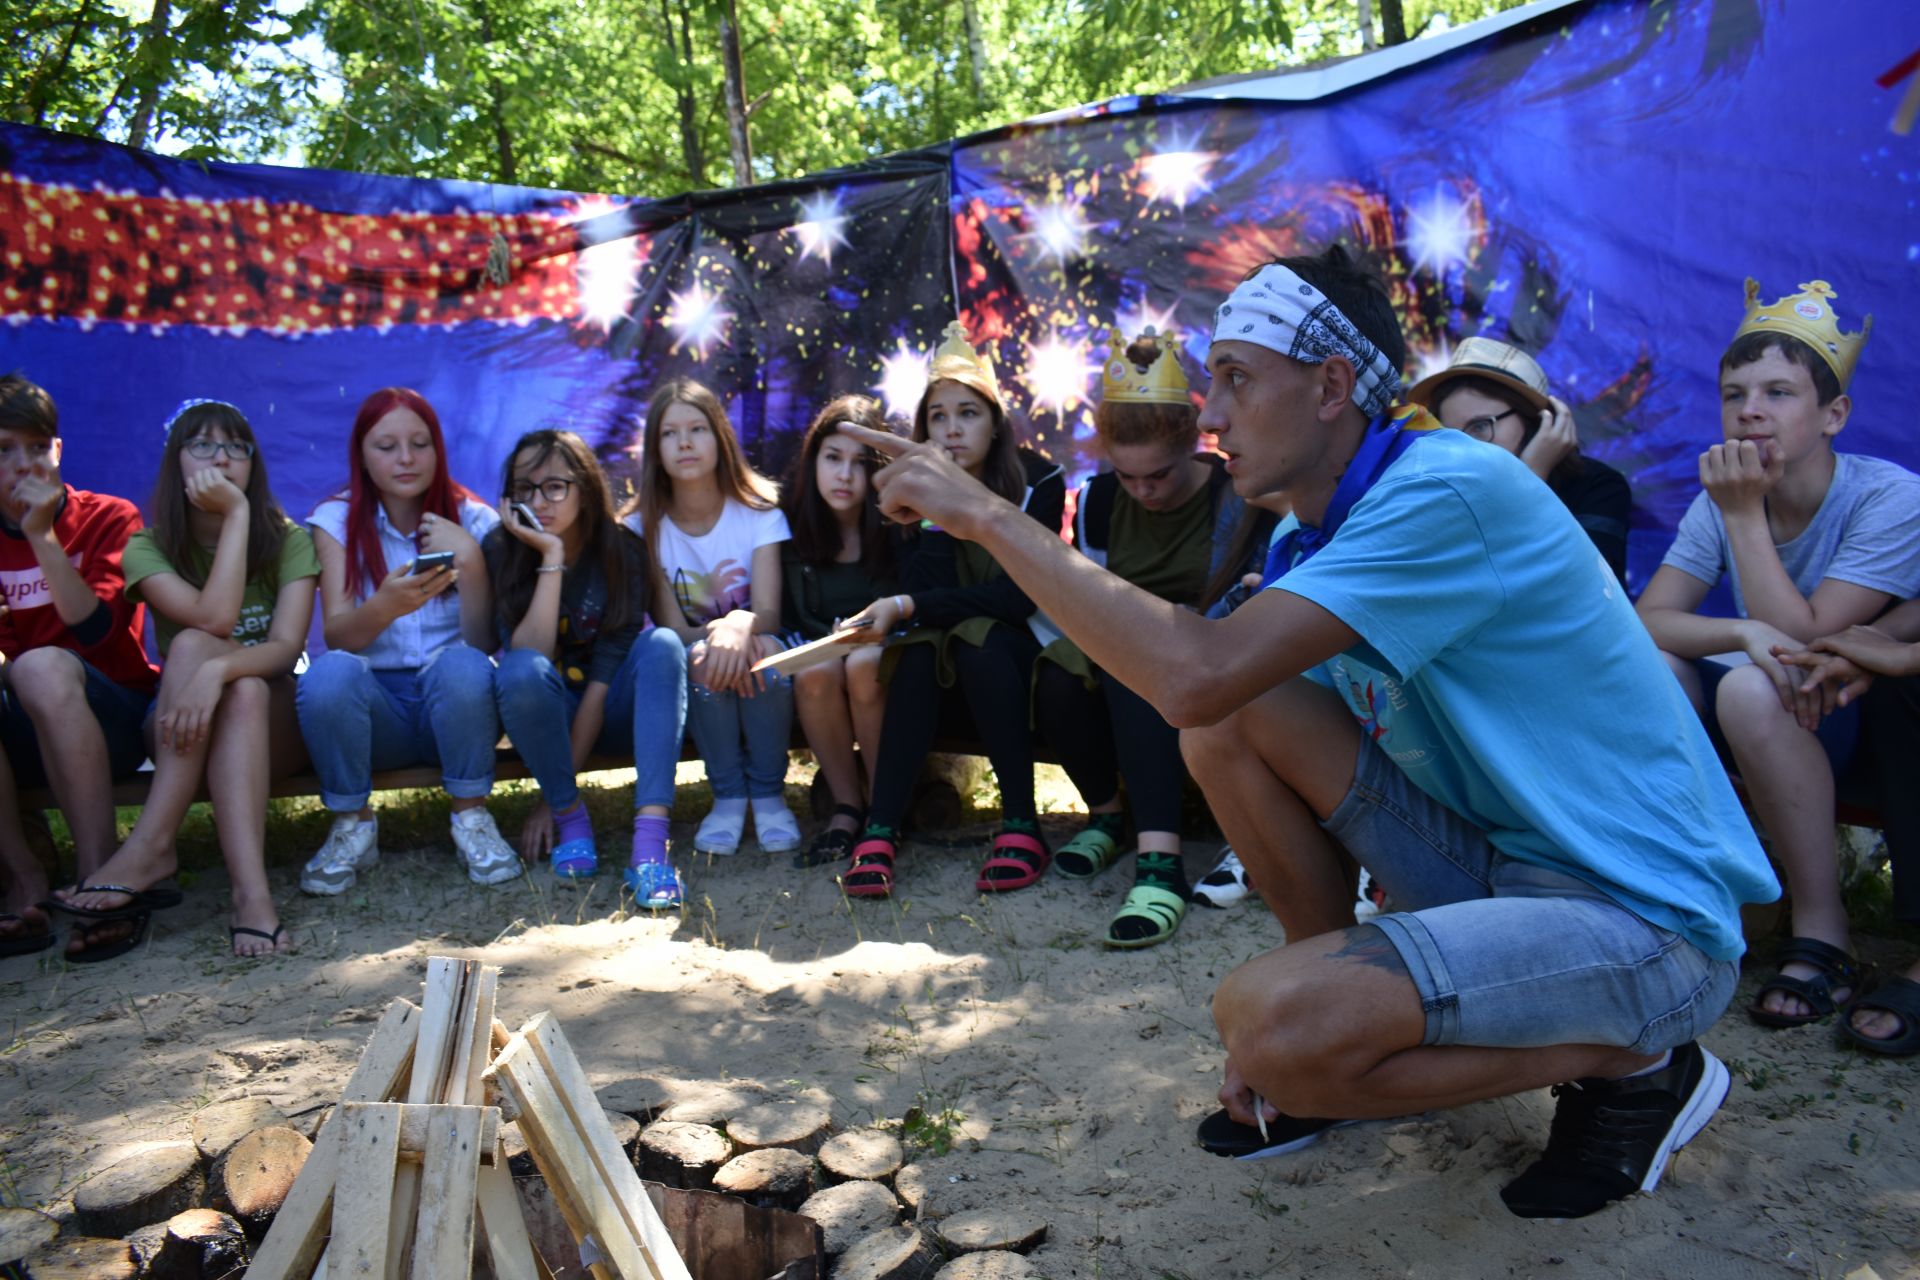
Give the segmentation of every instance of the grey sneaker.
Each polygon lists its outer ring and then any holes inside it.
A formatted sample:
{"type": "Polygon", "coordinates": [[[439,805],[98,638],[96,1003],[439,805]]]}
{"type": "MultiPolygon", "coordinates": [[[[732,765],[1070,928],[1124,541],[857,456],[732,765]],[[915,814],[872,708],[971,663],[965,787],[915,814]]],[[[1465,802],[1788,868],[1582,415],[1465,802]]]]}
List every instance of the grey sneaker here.
{"type": "Polygon", "coordinates": [[[343,893],[356,882],[358,872],[371,867],[378,860],[377,839],[378,829],[377,818],[362,820],[354,813],[335,817],[325,842],[304,867],[299,880],[301,890],[311,895],[334,896],[343,893]]]}
{"type": "Polygon", "coordinates": [[[500,884],[523,875],[524,868],[519,856],[500,834],[490,813],[484,805],[452,814],[451,824],[452,838],[473,882],[484,885],[500,884]]]}

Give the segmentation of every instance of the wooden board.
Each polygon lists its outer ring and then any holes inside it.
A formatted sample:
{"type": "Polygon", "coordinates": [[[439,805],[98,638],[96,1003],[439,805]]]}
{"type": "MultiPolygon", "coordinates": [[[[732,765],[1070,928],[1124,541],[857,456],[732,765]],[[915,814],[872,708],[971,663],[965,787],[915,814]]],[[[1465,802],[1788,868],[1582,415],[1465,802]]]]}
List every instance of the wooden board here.
{"type": "Polygon", "coordinates": [[[776,672],[790,676],[842,655],[854,648],[857,631],[833,632],[820,639],[788,648],[755,662],[749,669],[754,673],[776,672]]]}
{"type": "Polygon", "coordinates": [[[477,1206],[481,1230],[486,1240],[495,1275],[502,1278],[539,1276],[539,1280],[550,1280],[551,1272],[534,1252],[515,1190],[506,1155],[496,1141],[492,1165],[481,1167],[476,1184],[477,1206]]]}
{"type": "Polygon", "coordinates": [[[459,1013],[466,962],[443,957],[431,957],[424,985],[415,1062],[405,1101],[419,1104],[441,1102],[444,1096],[446,1074],[452,1055],[456,1033],[455,1022],[459,1013]]]}
{"type": "Polygon", "coordinates": [[[327,1129],[339,1131],[338,1168],[332,1215],[332,1234],[328,1249],[330,1272],[347,1276],[383,1276],[396,1274],[388,1265],[390,1238],[393,1233],[393,1192],[396,1179],[401,1108],[391,1103],[344,1103],[327,1129]]]}
{"type": "Polygon", "coordinates": [[[455,1030],[457,1040],[443,1100],[454,1105],[480,1105],[483,1101],[480,1079],[490,1056],[491,1027],[500,971],[498,967],[476,965],[464,992],[455,1030]]]}
{"type": "Polygon", "coordinates": [[[544,1011],[526,1025],[527,1039],[584,1142],[602,1184],[612,1188],[627,1228],[648,1256],[657,1273],[666,1280],[692,1280],[664,1224],[646,1196],[636,1171],[614,1134],[588,1078],[561,1031],[558,1020],[544,1011]]]}
{"type": "Polygon", "coordinates": [[[451,1105],[432,1108],[429,1118],[419,1202],[418,1227],[412,1250],[412,1280],[469,1280],[472,1271],[473,1247],[484,1108],[451,1105]]]}
{"type": "Polygon", "coordinates": [[[342,1102],[376,1102],[393,1100],[407,1075],[416,1049],[419,1008],[403,997],[392,1001],[376,1026],[342,1094],[342,1102]]]}

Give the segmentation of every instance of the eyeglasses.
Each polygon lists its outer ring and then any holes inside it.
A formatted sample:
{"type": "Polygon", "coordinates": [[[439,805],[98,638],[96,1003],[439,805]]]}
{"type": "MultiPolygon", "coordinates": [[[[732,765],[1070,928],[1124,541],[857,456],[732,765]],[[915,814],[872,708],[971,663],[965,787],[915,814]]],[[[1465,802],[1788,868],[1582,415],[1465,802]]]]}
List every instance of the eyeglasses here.
{"type": "Polygon", "coordinates": [[[198,438],[187,442],[182,447],[187,454],[197,460],[210,460],[220,455],[235,460],[249,460],[255,455],[256,445],[252,442],[198,438]]]}
{"type": "Polygon", "coordinates": [[[1463,424],[1460,429],[1474,439],[1486,442],[1492,441],[1497,424],[1508,417],[1518,416],[1518,411],[1510,409],[1499,414],[1474,418],[1463,424]]]}
{"type": "Polygon", "coordinates": [[[552,477],[535,484],[530,482],[518,482],[509,486],[507,497],[517,503],[531,502],[536,492],[549,503],[558,504],[566,500],[577,481],[570,478],[552,477]]]}

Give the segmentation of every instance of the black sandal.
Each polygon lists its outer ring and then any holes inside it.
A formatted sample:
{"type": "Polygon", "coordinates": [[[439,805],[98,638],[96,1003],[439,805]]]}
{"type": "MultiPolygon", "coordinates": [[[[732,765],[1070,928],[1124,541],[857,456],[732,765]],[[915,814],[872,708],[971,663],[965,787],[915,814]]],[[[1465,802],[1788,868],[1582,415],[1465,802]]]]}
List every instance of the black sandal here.
{"type": "Polygon", "coordinates": [[[838,862],[848,857],[860,833],[865,828],[866,810],[851,805],[837,804],[832,817],[846,816],[852,818],[856,825],[852,830],[837,829],[830,825],[821,829],[806,848],[794,854],[791,860],[792,867],[803,869],[838,862]]]}
{"type": "Polygon", "coordinates": [[[1920,984],[1900,975],[1887,979],[1874,989],[1852,1002],[1848,1017],[1839,1023],[1839,1032],[1845,1040],[1864,1050],[1889,1057],[1902,1057],[1920,1054],[1920,984]],[[1879,1038],[1867,1035],[1853,1025],[1852,1014],[1862,1009],[1893,1015],[1903,1022],[1902,1030],[1893,1037],[1879,1038]]]}
{"type": "Polygon", "coordinates": [[[89,964],[111,960],[128,954],[145,941],[152,913],[148,910],[109,919],[85,919],[75,924],[73,931],[82,943],[81,949],[64,952],[64,960],[70,964],[89,964]],[[96,941],[96,936],[123,924],[131,925],[130,930],[121,936],[96,941]]]}
{"type": "Polygon", "coordinates": [[[1804,1026],[1831,1016],[1839,1006],[1833,995],[1834,988],[1848,989],[1850,996],[1859,993],[1862,980],[1861,970],[1855,959],[1839,948],[1813,938],[1791,937],[1783,944],[1776,958],[1779,968],[1794,963],[1809,965],[1817,971],[1812,977],[1801,979],[1778,972],[1761,987],[1748,1011],[1750,1018],[1760,1026],[1777,1029],[1804,1026]],[[1761,1003],[1769,992],[1783,992],[1801,1000],[1814,1011],[1808,1014],[1787,1014],[1766,1010],[1761,1003]]]}

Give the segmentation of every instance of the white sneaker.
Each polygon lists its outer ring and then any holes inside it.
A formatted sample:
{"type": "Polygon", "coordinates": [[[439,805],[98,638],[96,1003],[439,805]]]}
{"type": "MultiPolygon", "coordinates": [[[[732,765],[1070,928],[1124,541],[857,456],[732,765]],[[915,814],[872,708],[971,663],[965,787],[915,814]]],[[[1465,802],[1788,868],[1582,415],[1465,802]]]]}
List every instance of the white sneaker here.
{"type": "Polygon", "coordinates": [[[451,823],[452,838],[473,882],[484,885],[503,883],[523,875],[524,867],[518,855],[500,834],[488,809],[484,805],[453,813],[451,823]]]}
{"type": "Polygon", "coordinates": [[[736,853],[743,835],[749,804],[745,798],[715,800],[712,809],[699,825],[694,836],[694,846],[697,852],[725,856],[736,853]]]}
{"type": "Polygon", "coordinates": [[[1204,906],[1222,908],[1230,906],[1244,899],[1251,891],[1251,883],[1247,872],[1232,848],[1228,845],[1220,862],[1193,888],[1193,900],[1204,906]]]}
{"type": "Polygon", "coordinates": [[[770,854],[791,853],[800,847],[802,835],[797,819],[787,806],[782,795],[752,798],[751,802],[757,841],[763,851],[770,854]]]}
{"type": "Polygon", "coordinates": [[[304,866],[299,881],[301,890],[311,895],[332,896],[342,894],[356,882],[358,872],[371,867],[377,860],[377,818],[363,820],[351,813],[335,817],[327,837],[320,849],[304,866]]]}

